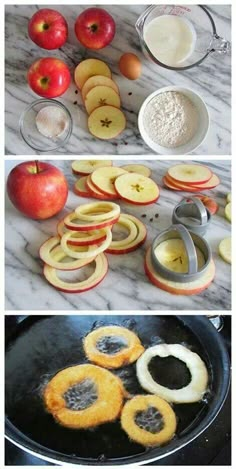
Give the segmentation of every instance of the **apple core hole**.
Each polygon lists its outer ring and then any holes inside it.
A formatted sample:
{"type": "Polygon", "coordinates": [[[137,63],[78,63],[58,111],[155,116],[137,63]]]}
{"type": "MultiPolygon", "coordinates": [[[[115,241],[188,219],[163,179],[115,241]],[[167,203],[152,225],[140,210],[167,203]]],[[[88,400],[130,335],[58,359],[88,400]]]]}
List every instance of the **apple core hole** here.
{"type": "Polygon", "coordinates": [[[95,267],[95,262],[93,262],[89,264],[79,269],[78,269],[71,271],[62,271],[57,270],[57,275],[59,279],[68,283],[72,283],[79,282],[86,280],[94,273],[95,267]]]}
{"type": "Polygon", "coordinates": [[[119,228],[115,226],[113,226],[112,231],[112,240],[115,241],[120,241],[124,239],[128,236],[129,232],[130,231],[126,228],[122,226],[121,228],[119,225],[119,228]]]}
{"type": "Polygon", "coordinates": [[[98,339],[96,343],[96,348],[99,352],[111,355],[113,355],[120,352],[122,349],[127,348],[128,344],[127,340],[123,337],[117,336],[103,336],[98,339]]]}
{"type": "Polygon", "coordinates": [[[95,383],[89,379],[85,379],[79,383],[72,386],[65,392],[63,396],[66,402],[66,406],[68,409],[76,411],[83,410],[91,406],[97,399],[97,389],[95,383]]]}
{"type": "Polygon", "coordinates": [[[152,406],[149,406],[146,410],[138,411],[135,416],[135,422],[140,428],[145,430],[153,434],[159,433],[164,428],[164,424],[162,416],[158,410],[158,409],[152,406]]]}
{"type": "Polygon", "coordinates": [[[159,384],[170,389],[180,389],[186,386],[190,383],[191,379],[191,374],[188,368],[184,362],[172,356],[164,357],[154,356],[150,361],[148,365],[148,369],[153,379],[159,384]]]}

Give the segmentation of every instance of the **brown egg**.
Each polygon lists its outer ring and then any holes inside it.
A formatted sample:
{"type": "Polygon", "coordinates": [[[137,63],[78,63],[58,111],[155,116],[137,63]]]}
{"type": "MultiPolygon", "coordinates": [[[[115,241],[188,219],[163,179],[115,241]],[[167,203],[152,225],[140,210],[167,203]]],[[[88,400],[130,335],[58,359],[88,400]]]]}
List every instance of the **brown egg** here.
{"type": "Polygon", "coordinates": [[[134,54],[132,53],[125,53],[120,57],[119,64],[119,69],[122,75],[131,80],[135,80],[139,78],[141,74],[141,69],[142,67],[140,59],[134,54]]]}

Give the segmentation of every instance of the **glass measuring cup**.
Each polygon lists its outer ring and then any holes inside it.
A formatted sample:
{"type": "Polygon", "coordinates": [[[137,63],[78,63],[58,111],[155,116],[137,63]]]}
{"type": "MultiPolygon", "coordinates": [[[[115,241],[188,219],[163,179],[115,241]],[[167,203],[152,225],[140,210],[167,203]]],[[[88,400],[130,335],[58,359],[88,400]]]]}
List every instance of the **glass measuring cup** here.
{"type": "Polygon", "coordinates": [[[231,51],[231,46],[230,42],[219,36],[216,31],[216,27],[213,19],[206,7],[199,5],[152,5],[146,9],[137,21],[135,26],[139,36],[141,45],[144,55],[155,63],[167,69],[174,70],[186,70],[200,64],[207,58],[210,53],[215,52],[222,54],[229,54],[231,51]],[[167,65],[156,58],[153,54],[145,41],[145,36],[148,26],[154,19],[164,15],[174,15],[183,18],[189,22],[195,31],[195,40],[194,49],[192,52],[181,65],[175,66],[167,65]]]}

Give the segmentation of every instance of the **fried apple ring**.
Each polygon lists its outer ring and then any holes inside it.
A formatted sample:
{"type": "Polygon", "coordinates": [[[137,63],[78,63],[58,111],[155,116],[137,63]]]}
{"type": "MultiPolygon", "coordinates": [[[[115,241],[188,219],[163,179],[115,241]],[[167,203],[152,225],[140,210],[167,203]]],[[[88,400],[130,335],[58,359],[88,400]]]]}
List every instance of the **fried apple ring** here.
{"type": "Polygon", "coordinates": [[[130,439],[144,446],[150,447],[163,445],[172,439],[176,431],[177,422],[175,414],[171,406],[164,400],[154,395],[139,395],[141,396],[136,396],[130,400],[124,405],[121,416],[121,425],[123,429],[128,435],[130,439]]]}
{"type": "Polygon", "coordinates": [[[132,363],[137,360],[139,356],[144,352],[144,348],[136,334],[126,328],[118,326],[106,326],[97,329],[88,334],[83,341],[84,350],[88,359],[96,364],[106,368],[118,368],[132,363]],[[118,338],[119,343],[116,342],[118,338]]]}
{"type": "Polygon", "coordinates": [[[58,423],[68,428],[78,429],[95,427],[106,422],[112,422],[119,416],[123,405],[123,401],[125,394],[125,390],[120,379],[109,371],[94,365],[86,364],[69,367],[57,373],[47,385],[44,391],[44,401],[47,409],[53,416],[58,423]],[[90,397],[85,393],[90,390],[90,397]]]}
{"type": "Polygon", "coordinates": [[[157,395],[169,402],[178,403],[188,403],[197,402],[202,399],[207,387],[208,381],[208,373],[205,364],[202,360],[199,355],[191,351],[187,348],[179,344],[161,344],[154,346],[147,349],[137,362],[136,367],[137,373],[137,377],[142,387],[149,392],[157,395]],[[191,380],[189,384],[179,389],[171,389],[158,384],[152,377],[148,369],[148,364],[154,356],[165,357],[172,356],[184,362],[191,374],[191,380]]]}

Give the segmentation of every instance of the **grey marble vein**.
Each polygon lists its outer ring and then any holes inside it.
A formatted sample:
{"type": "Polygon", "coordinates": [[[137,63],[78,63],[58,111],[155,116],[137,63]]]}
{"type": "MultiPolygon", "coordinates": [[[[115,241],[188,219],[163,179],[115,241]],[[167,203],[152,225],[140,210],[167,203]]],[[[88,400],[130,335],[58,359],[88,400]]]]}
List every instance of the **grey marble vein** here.
{"type": "MultiPolygon", "coordinates": [[[[17,211],[6,196],[5,253],[5,305],[7,310],[48,310],[52,311],[67,310],[98,310],[127,310],[131,311],[140,310],[201,310],[205,311],[220,310],[231,310],[231,267],[218,256],[218,246],[221,239],[230,235],[231,225],[224,217],[224,208],[226,201],[226,196],[231,187],[231,164],[229,160],[221,160],[207,161],[206,163],[221,178],[221,184],[215,189],[203,192],[215,198],[220,207],[218,213],[213,217],[212,224],[206,236],[211,246],[216,266],[216,277],[211,286],[202,294],[189,297],[171,295],[153,286],[148,280],[144,272],[144,258],[147,247],[160,230],[166,229],[171,223],[171,217],[173,208],[182,198],[184,194],[166,190],[162,185],[162,177],[173,161],[142,161],[152,169],[152,177],[160,186],[160,198],[156,203],[146,207],[137,207],[126,204],[121,204],[121,209],[138,217],[147,225],[148,236],[144,246],[132,253],[120,256],[108,255],[109,271],[103,282],[93,290],[80,294],[65,294],[56,290],[47,283],[42,274],[42,264],[38,254],[39,247],[47,238],[55,234],[57,221],[63,217],[81,203],[85,203],[88,200],[77,196],[72,191],[76,178],[71,174],[70,161],[59,160],[51,163],[62,169],[68,180],[70,191],[66,207],[58,216],[41,222],[27,219],[17,211]],[[158,212],[159,218],[154,217],[158,212]]],[[[18,161],[6,161],[6,176],[12,167],[16,165],[18,161]]],[[[76,279],[77,273],[62,274],[62,278],[76,279]]],[[[120,165],[135,161],[126,161],[120,160],[114,163],[120,165]]]]}
{"type": "MultiPolygon", "coordinates": [[[[127,128],[117,139],[109,141],[102,141],[94,138],[89,133],[87,127],[87,117],[80,96],[75,94],[75,86],[73,82],[68,91],[59,99],[66,105],[72,114],[74,125],[72,137],[65,147],[58,150],[58,154],[105,154],[134,155],[151,154],[152,152],[145,144],[140,136],[137,124],[138,112],[142,103],[149,94],[160,87],[171,85],[177,85],[191,88],[200,94],[206,102],[210,114],[211,124],[207,138],[203,143],[193,154],[212,155],[231,155],[231,63],[230,56],[220,56],[216,53],[209,56],[200,66],[184,72],[173,72],[157,66],[146,60],[140,49],[139,40],[134,25],[139,16],[147,6],[141,5],[106,5],[105,7],[114,17],[117,27],[117,32],[112,44],[98,52],[88,51],[79,44],[75,37],[73,27],[75,19],[84,7],[79,5],[59,6],[55,7],[66,17],[70,27],[69,41],[58,51],[46,51],[36,46],[27,36],[27,21],[40,6],[30,5],[7,5],[5,9],[6,18],[5,22],[6,26],[5,33],[6,40],[5,55],[5,88],[6,92],[5,121],[5,152],[9,155],[37,154],[23,142],[19,133],[19,118],[26,106],[38,98],[27,85],[26,74],[31,63],[39,57],[56,56],[64,60],[69,66],[72,72],[81,59],[92,57],[99,58],[106,61],[112,70],[113,76],[120,88],[122,104],[127,120],[127,128]],[[120,75],[117,65],[120,55],[125,52],[134,52],[142,59],[143,71],[141,78],[135,82],[131,82],[120,75]],[[77,105],[72,104],[77,101],[77,105]]],[[[230,40],[231,34],[231,5],[211,5],[209,8],[216,24],[218,34],[230,40]]]]}

